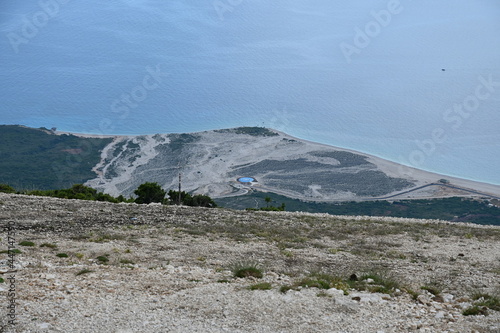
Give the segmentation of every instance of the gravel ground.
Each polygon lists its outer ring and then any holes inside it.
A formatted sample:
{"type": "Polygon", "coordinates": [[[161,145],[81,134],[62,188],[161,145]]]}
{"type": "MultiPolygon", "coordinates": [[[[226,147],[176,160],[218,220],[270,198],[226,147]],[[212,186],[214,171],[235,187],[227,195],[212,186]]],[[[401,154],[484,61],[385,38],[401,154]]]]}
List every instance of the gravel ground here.
{"type": "MultiPolygon", "coordinates": [[[[22,251],[15,256],[15,274],[3,267],[0,301],[4,304],[0,313],[6,332],[375,332],[500,332],[500,312],[489,309],[487,315],[463,316],[462,311],[473,304],[472,296],[480,292],[495,295],[500,291],[500,228],[425,220],[331,216],[324,214],[248,212],[168,206],[102,203],[0,194],[0,220],[4,229],[1,235],[0,250],[7,250],[9,239],[6,226],[12,226],[16,248],[22,251]],[[372,292],[338,286],[327,289],[299,286],[298,282],[319,272],[347,280],[354,274],[359,278],[366,273],[375,274],[398,283],[387,293],[372,292]],[[239,264],[251,265],[263,269],[263,277],[234,278],[231,269],[239,264]],[[9,279],[15,277],[16,325],[8,325],[9,279]],[[270,283],[270,290],[249,290],[250,286],[264,282],[270,283]],[[32,241],[34,246],[17,245],[22,241],[32,241]],[[280,289],[284,286],[294,287],[284,293],[280,289]],[[68,257],[57,257],[64,252],[68,257]]],[[[0,258],[5,261],[9,256],[4,252],[0,258]]],[[[365,285],[375,285],[373,281],[365,280],[365,285]]]]}

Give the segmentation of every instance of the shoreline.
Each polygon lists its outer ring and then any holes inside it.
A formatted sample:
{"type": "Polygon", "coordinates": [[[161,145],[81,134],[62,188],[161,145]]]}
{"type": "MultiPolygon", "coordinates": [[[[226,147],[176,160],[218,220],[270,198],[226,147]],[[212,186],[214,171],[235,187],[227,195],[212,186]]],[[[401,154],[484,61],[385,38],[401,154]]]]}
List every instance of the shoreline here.
{"type": "Polygon", "coordinates": [[[53,131],[52,133],[56,135],[71,135],[79,137],[88,138],[99,138],[103,139],[114,138],[127,137],[131,137],[133,136],[121,135],[112,135],[96,134],[78,133],[63,131],[53,131]]]}
{"type": "MultiPolygon", "coordinates": [[[[417,168],[389,160],[372,154],[351,149],[309,140],[296,137],[281,131],[270,128],[268,129],[277,133],[281,136],[308,144],[331,149],[353,153],[364,156],[373,161],[376,160],[380,170],[394,176],[400,176],[404,174],[416,180],[419,184],[432,183],[437,182],[440,178],[444,178],[448,180],[452,183],[459,186],[476,190],[497,196],[500,196],[500,185],[471,179],[457,177],[417,168]]],[[[142,136],[152,136],[158,134],[191,134],[212,132],[217,130],[206,130],[206,131],[179,133],[162,133],[131,135],[108,135],[100,134],[78,133],[66,131],[57,131],[51,132],[57,135],[61,135],[65,134],[88,138],[115,139],[132,138],[142,136]]]]}

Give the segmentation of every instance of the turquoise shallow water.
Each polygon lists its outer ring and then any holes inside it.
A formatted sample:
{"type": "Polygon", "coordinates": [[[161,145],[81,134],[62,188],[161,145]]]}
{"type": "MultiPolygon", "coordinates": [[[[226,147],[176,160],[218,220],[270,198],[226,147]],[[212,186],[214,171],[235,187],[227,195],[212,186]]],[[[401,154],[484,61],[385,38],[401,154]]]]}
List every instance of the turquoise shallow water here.
{"type": "Polygon", "coordinates": [[[458,0],[451,7],[448,1],[380,1],[366,0],[340,4],[325,0],[181,1],[140,0],[78,1],[47,0],[43,2],[0,4],[0,123],[52,127],[67,131],[108,134],[142,134],[198,131],[239,126],[263,126],[275,128],[301,138],[358,150],[431,171],[500,184],[500,112],[500,4],[493,0],[474,1],[458,0]]]}

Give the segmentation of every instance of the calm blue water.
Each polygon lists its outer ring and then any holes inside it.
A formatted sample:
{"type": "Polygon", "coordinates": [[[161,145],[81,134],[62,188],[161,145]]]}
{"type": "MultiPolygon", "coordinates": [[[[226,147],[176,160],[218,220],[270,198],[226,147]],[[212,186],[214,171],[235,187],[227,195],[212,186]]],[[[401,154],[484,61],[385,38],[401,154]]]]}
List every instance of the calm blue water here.
{"type": "Polygon", "coordinates": [[[239,126],[263,126],[275,128],[301,138],[358,150],[431,171],[500,184],[500,3],[495,0],[456,0],[392,1],[364,0],[345,2],[326,0],[241,0],[120,0],[96,1],[43,0],[0,5],[0,123],[52,127],[67,131],[109,134],[142,134],[198,131],[239,126]],[[484,80],[494,81],[492,86],[484,88],[484,80]]]}

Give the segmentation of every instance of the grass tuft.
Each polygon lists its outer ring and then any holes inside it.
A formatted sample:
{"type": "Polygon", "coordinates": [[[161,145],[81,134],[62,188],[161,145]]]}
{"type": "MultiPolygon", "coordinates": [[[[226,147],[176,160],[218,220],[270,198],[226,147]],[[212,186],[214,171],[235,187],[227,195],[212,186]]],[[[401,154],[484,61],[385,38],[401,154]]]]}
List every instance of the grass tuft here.
{"type": "Polygon", "coordinates": [[[47,247],[53,249],[57,248],[57,245],[56,244],[48,243],[44,243],[39,246],[41,247],[47,247]]]}
{"type": "Polygon", "coordinates": [[[363,291],[375,292],[389,294],[395,293],[396,289],[401,289],[400,284],[392,277],[377,273],[369,273],[361,276],[357,281],[353,280],[349,280],[348,283],[351,288],[363,291]],[[368,278],[369,279],[373,280],[372,284],[367,282],[368,278]]]}
{"type": "Polygon", "coordinates": [[[234,265],[232,269],[233,275],[233,277],[240,278],[245,278],[249,277],[262,278],[263,276],[263,272],[262,270],[257,263],[250,263],[246,262],[248,263],[238,263],[234,265]]]}
{"type": "Polygon", "coordinates": [[[250,290],[268,290],[272,289],[272,285],[271,284],[267,282],[262,282],[264,283],[260,283],[252,285],[247,288],[250,290]]]}
{"type": "Polygon", "coordinates": [[[473,315],[488,315],[488,310],[490,309],[496,311],[500,311],[500,297],[492,295],[485,293],[476,293],[471,297],[474,301],[472,306],[464,310],[462,313],[464,316],[473,315]]]}
{"type": "Polygon", "coordinates": [[[130,265],[136,264],[132,261],[127,259],[121,259],[120,262],[122,264],[132,264],[130,265]]]}
{"type": "Polygon", "coordinates": [[[322,273],[313,273],[306,277],[295,284],[295,287],[303,287],[323,289],[328,289],[333,288],[343,290],[344,294],[348,294],[349,285],[345,282],[342,278],[328,274],[322,273]]]}
{"type": "Polygon", "coordinates": [[[94,271],[87,269],[82,269],[82,270],[76,273],[75,275],[77,276],[92,272],[94,271]]]}
{"type": "Polygon", "coordinates": [[[16,254],[20,254],[22,253],[21,250],[17,249],[10,249],[8,250],[4,250],[0,251],[0,254],[4,254],[6,253],[10,254],[11,253],[16,254]]]}
{"type": "Polygon", "coordinates": [[[22,241],[18,243],[18,245],[25,246],[31,246],[29,247],[35,246],[35,243],[30,241],[22,241]]]}

